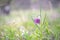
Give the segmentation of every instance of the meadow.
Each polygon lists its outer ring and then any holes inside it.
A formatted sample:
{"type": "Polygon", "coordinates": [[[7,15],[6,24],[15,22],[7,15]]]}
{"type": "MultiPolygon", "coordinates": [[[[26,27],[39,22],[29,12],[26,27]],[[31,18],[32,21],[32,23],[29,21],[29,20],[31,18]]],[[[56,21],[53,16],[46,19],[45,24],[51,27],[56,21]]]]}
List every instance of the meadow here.
{"type": "Polygon", "coordinates": [[[50,19],[49,16],[51,12],[48,10],[49,11],[41,10],[16,10],[18,11],[15,10],[13,11],[11,11],[9,15],[4,15],[0,16],[0,40],[60,40],[60,18],[57,18],[52,21],[49,21],[53,19],[52,16],[50,19]],[[48,14],[49,14],[49,15],[48,16],[48,14]]]}

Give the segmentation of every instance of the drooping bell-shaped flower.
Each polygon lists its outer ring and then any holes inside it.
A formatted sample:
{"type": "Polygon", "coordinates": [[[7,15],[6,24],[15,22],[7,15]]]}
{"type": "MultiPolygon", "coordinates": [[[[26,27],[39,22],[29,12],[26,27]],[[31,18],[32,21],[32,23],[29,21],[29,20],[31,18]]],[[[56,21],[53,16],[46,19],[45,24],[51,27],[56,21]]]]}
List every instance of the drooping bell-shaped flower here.
{"type": "Polygon", "coordinates": [[[36,18],[35,20],[34,18],[34,23],[36,24],[40,24],[40,19],[36,18]]]}
{"type": "Polygon", "coordinates": [[[34,23],[36,24],[40,24],[40,18],[38,17],[34,19],[34,23]]]}

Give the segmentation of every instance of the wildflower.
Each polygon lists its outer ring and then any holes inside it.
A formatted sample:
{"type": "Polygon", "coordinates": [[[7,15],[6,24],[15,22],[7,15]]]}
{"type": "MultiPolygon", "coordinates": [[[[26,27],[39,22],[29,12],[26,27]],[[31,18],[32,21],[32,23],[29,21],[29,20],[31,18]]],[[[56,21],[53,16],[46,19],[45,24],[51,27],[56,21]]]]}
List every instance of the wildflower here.
{"type": "Polygon", "coordinates": [[[20,29],[20,33],[21,31],[23,36],[25,32],[25,27],[24,26],[20,26],[19,31],[20,29]]]}
{"type": "Polygon", "coordinates": [[[40,24],[40,19],[39,18],[35,18],[34,20],[35,24],[40,24]]]}
{"type": "Polygon", "coordinates": [[[4,12],[8,14],[9,14],[10,10],[10,6],[8,5],[7,4],[4,8],[4,12]]]}
{"type": "Polygon", "coordinates": [[[35,20],[34,18],[34,22],[37,24],[40,24],[40,19],[36,18],[35,20]]]}

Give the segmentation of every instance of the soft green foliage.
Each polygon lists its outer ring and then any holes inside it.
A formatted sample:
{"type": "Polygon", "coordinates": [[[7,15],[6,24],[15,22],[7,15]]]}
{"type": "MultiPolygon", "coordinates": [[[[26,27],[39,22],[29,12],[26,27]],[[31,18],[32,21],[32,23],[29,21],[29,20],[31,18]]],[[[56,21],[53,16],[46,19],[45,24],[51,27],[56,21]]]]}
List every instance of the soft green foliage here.
{"type": "MultiPolygon", "coordinates": [[[[41,19],[40,20],[41,20],[40,24],[37,25],[37,24],[35,24],[31,17],[33,13],[32,14],[30,14],[30,16],[28,16],[29,18],[28,18],[28,21],[25,22],[23,22],[20,24],[19,22],[18,24],[14,24],[13,22],[12,24],[6,24],[6,22],[5,22],[7,19],[12,18],[12,17],[15,18],[15,16],[10,15],[10,16],[0,17],[0,22],[1,24],[0,24],[0,40],[60,40],[59,36],[60,37],[60,25],[59,25],[60,24],[60,19],[59,18],[54,21],[52,23],[50,22],[49,21],[47,17],[46,12],[44,12],[42,11],[42,14],[40,15],[45,14],[45,16],[41,16],[41,19]],[[20,29],[19,29],[22,24],[25,27],[26,30],[25,30],[25,32],[24,31],[22,36],[22,32],[20,31],[20,29]]],[[[16,16],[16,17],[18,17],[16,16]]],[[[37,13],[38,13],[38,12],[37,13]]],[[[20,17],[21,18],[21,17],[20,17]]],[[[24,30],[24,29],[23,29],[24,30]]]]}

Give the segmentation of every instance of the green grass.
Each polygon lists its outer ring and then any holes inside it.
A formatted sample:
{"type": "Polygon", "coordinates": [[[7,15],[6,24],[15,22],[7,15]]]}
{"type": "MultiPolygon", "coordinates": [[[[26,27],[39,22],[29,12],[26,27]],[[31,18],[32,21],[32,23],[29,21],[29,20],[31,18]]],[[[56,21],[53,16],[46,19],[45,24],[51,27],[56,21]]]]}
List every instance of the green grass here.
{"type": "MultiPolygon", "coordinates": [[[[49,22],[48,18],[47,18],[47,15],[45,11],[42,11],[41,14],[42,15],[40,20],[41,20],[39,25],[37,25],[33,22],[32,18],[30,17],[33,16],[35,17],[40,14],[39,11],[29,11],[29,12],[26,11],[26,12],[24,12],[23,11],[21,12],[21,11],[19,11],[17,12],[15,11],[15,12],[12,12],[13,14],[10,14],[9,16],[3,16],[3,17],[0,17],[0,40],[60,40],[59,36],[60,37],[60,25],[59,24],[60,24],[60,21],[59,21],[60,19],[59,18],[56,20],[52,22],[49,22]],[[24,18],[27,18],[27,21],[25,21],[22,19],[22,16],[24,16],[24,18]],[[22,28],[22,31],[20,31],[20,27],[23,26],[24,28],[22,28]],[[11,21],[10,23],[7,24],[6,21],[11,21]],[[19,21],[21,19],[21,21],[19,21]],[[17,14],[17,13],[19,13],[17,14]],[[14,21],[14,20],[16,20],[14,21]],[[24,31],[22,32],[22,31],[24,31]],[[12,20],[12,21],[11,20],[12,20]],[[23,35],[22,35],[23,34],[23,35]]],[[[47,13],[48,13],[48,12],[47,13]]]]}

